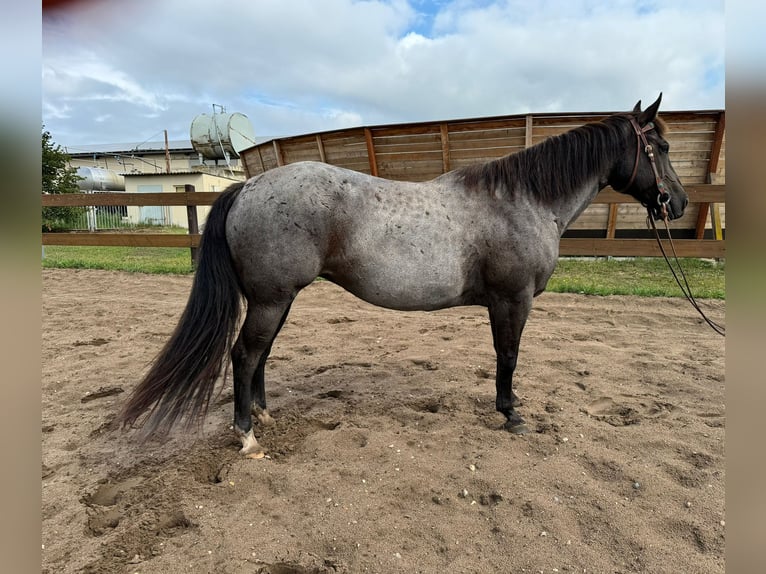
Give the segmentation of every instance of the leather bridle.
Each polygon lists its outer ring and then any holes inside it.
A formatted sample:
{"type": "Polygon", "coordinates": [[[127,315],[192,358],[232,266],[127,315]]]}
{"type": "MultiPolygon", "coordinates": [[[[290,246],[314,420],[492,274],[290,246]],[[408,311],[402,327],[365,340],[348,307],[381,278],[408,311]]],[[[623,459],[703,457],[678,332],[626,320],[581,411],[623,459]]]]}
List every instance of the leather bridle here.
{"type": "Polygon", "coordinates": [[[651,167],[655,177],[655,182],[658,193],[656,201],[657,206],[651,206],[642,201],[642,203],[650,212],[655,211],[663,220],[667,220],[668,214],[667,207],[670,200],[670,194],[666,191],[666,187],[662,177],[659,173],[655,160],[654,150],[652,146],[648,141],[645,134],[655,128],[654,122],[648,122],[642,129],[634,117],[628,117],[637,139],[636,144],[636,156],[633,169],[630,177],[626,185],[620,189],[615,191],[622,192],[626,192],[634,183],[638,170],[640,159],[641,150],[643,149],[649,159],[651,167]]]}

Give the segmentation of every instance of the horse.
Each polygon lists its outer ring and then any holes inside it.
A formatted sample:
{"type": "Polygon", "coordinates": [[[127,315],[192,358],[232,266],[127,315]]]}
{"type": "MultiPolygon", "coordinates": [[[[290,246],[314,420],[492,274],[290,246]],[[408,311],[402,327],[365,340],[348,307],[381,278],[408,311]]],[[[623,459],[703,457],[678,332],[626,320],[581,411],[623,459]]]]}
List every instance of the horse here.
{"type": "Polygon", "coordinates": [[[216,199],[209,213],[201,241],[198,264],[188,301],[175,329],[118,416],[124,427],[139,426],[145,435],[166,434],[182,420],[199,423],[206,414],[217,379],[231,357],[234,393],[234,429],[245,457],[262,458],[265,452],[254,435],[253,416],[263,425],[273,423],[266,402],[264,373],[268,355],[298,293],[321,276],[371,304],[397,310],[434,310],[467,304],[487,307],[496,357],[496,409],[506,417],[503,428],[518,435],[527,431],[512,384],[520,340],[534,298],[543,292],[558,260],[560,238],[569,225],[607,185],[640,201],[653,218],[681,218],[689,199],[668,157],[667,127],[657,114],[662,94],[644,112],[639,101],[631,112],[613,114],[499,159],[456,169],[424,183],[391,181],[319,162],[299,162],[272,169],[228,188],[216,199]],[[247,309],[241,322],[242,298],[247,309]]]}

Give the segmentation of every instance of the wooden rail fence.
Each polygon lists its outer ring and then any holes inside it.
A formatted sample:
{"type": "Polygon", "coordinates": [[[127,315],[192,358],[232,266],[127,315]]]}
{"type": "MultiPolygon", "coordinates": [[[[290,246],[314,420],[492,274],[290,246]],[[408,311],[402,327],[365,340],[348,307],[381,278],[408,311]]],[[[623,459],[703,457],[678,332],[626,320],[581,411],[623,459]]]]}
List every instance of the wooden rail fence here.
{"type": "MultiPolygon", "coordinates": [[[[240,156],[248,176],[254,176],[279,166],[306,160],[318,161],[393,180],[422,181],[434,178],[448,171],[477,162],[486,161],[519,151],[589,122],[604,119],[608,112],[575,112],[571,113],[540,113],[356,127],[273,139],[241,151],[240,156]]],[[[676,171],[690,194],[690,203],[684,216],[671,224],[677,236],[679,250],[687,257],[724,257],[725,197],[725,110],[661,111],[660,116],[668,126],[666,138],[670,144],[670,156],[676,171]]],[[[629,198],[606,189],[570,226],[561,242],[561,255],[661,255],[646,228],[644,208],[629,198]]]]}
{"type": "MultiPolygon", "coordinates": [[[[162,247],[179,247],[192,249],[192,261],[196,263],[196,249],[199,245],[201,235],[196,220],[196,206],[212,205],[220,192],[195,192],[193,186],[187,184],[185,192],[163,193],[117,193],[42,195],[42,207],[69,206],[186,206],[189,219],[189,233],[185,235],[141,232],[86,232],[42,233],[42,245],[52,245],[162,247]]],[[[607,227],[605,237],[563,237],[560,243],[560,255],[565,256],[662,256],[654,239],[631,239],[615,237],[615,220],[618,207],[622,204],[637,204],[634,199],[607,188],[598,194],[592,204],[607,204],[610,210],[610,223],[607,227]]],[[[698,218],[693,239],[674,239],[675,248],[680,257],[710,258],[725,258],[725,244],[719,218],[716,225],[718,206],[725,203],[725,186],[709,184],[685,185],[691,204],[698,204],[701,211],[704,205],[706,218],[698,218]],[[705,239],[705,225],[708,213],[713,221],[714,235],[713,239],[705,239]]]]}

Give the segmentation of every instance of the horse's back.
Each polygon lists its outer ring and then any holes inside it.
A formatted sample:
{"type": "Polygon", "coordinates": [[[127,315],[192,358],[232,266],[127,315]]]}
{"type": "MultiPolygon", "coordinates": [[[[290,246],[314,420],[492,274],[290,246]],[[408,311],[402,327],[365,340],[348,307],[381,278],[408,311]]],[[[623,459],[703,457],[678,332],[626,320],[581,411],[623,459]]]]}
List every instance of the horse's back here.
{"type": "Polygon", "coordinates": [[[227,228],[227,236],[234,261],[243,277],[243,282],[254,294],[289,288],[299,289],[318,276],[324,276],[371,303],[398,309],[430,309],[466,303],[475,287],[477,256],[472,236],[482,215],[474,206],[466,208],[465,199],[440,180],[422,183],[395,182],[320,163],[301,162],[266,172],[247,183],[230,213],[227,228]]]}

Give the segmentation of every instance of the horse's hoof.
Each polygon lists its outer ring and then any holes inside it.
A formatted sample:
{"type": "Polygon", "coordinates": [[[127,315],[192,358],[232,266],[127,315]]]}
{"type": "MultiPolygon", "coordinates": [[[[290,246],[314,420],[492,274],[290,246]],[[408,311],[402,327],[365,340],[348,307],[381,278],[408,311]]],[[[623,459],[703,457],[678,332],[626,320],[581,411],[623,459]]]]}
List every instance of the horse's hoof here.
{"type": "Polygon", "coordinates": [[[520,435],[527,434],[529,430],[525,422],[521,417],[514,413],[512,416],[507,419],[503,426],[504,429],[513,434],[520,435]]]}
{"type": "Polygon", "coordinates": [[[246,458],[257,459],[261,459],[266,456],[265,452],[261,446],[256,443],[255,445],[251,445],[245,446],[239,450],[239,454],[240,454],[246,458]]]}
{"type": "Polygon", "coordinates": [[[522,435],[526,434],[530,431],[524,422],[515,424],[506,423],[505,428],[510,433],[518,435],[522,435]]]}
{"type": "Polygon", "coordinates": [[[240,454],[248,458],[260,459],[265,457],[265,452],[261,446],[257,441],[251,428],[247,433],[243,433],[240,429],[236,429],[243,447],[239,450],[240,454]]]}

